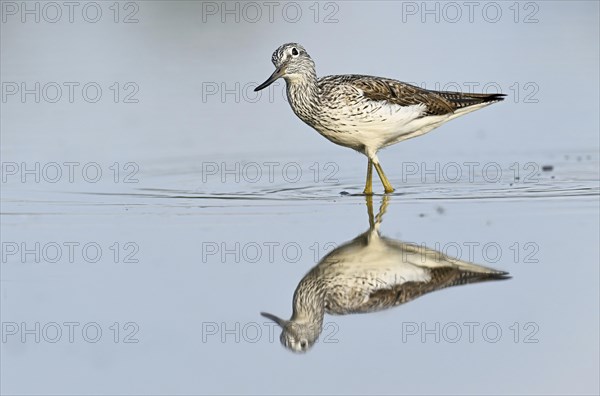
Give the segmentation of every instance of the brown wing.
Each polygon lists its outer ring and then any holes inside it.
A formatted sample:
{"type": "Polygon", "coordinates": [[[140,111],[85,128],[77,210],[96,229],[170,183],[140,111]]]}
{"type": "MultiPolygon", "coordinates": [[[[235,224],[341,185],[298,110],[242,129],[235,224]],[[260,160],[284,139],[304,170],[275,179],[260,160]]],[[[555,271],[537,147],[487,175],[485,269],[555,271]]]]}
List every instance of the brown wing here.
{"type": "Polygon", "coordinates": [[[444,91],[436,91],[428,90],[409,84],[394,80],[368,76],[350,75],[345,77],[346,82],[363,91],[363,96],[371,100],[378,101],[384,101],[402,106],[406,106],[424,104],[427,109],[424,114],[427,115],[441,115],[452,113],[458,109],[487,102],[501,101],[505,95],[501,94],[478,94],[444,91]]]}
{"type": "Polygon", "coordinates": [[[430,269],[431,280],[427,282],[408,282],[388,288],[380,289],[370,294],[369,300],[354,312],[359,313],[371,312],[391,307],[405,303],[431,292],[453,286],[486,281],[508,279],[508,274],[503,272],[493,273],[487,273],[465,272],[453,267],[443,267],[430,269]]]}

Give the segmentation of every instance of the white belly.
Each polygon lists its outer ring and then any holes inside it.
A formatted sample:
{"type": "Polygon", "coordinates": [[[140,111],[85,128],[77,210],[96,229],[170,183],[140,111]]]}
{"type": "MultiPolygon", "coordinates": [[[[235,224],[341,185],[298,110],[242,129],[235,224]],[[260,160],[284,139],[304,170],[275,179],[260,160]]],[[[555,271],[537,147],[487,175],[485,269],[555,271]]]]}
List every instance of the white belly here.
{"type": "MultiPolygon", "coordinates": [[[[365,108],[359,106],[345,107],[334,109],[327,109],[327,115],[322,119],[324,127],[316,128],[318,132],[335,143],[361,151],[374,153],[381,148],[400,141],[408,137],[430,122],[422,122],[430,117],[420,118],[425,110],[425,105],[403,106],[391,105],[380,102],[370,102],[365,108]]],[[[439,116],[445,119],[448,116],[439,116]]],[[[440,119],[434,121],[439,123],[440,119]]]]}
{"type": "Polygon", "coordinates": [[[458,110],[453,113],[434,116],[422,116],[427,107],[423,104],[410,106],[391,105],[383,102],[370,102],[365,105],[364,102],[358,105],[336,108],[328,108],[324,109],[321,126],[315,126],[316,131],[334,143],[360,151],[367,155],[374,154],[380,149],[407,139],[419,136],[432,130],[450,120],[491,104],[485,103],[458,110]]]}

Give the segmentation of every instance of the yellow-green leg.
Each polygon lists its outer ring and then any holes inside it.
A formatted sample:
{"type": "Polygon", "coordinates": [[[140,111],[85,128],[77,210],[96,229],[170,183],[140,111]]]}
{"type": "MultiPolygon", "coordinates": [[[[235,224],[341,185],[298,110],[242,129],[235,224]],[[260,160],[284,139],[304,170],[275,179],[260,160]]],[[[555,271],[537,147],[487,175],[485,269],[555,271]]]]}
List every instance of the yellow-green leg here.
{"type": "Polygon", "coordinates": [[[373,195],[366,195],[365,197],[368,214],[369,222],[369,226],[371,231],[378,229],[382,221],[384,215],[387,209],[390,197],[391,196],[385,195],[383,196],[380,208],[378,214],[374,217],[373,210],[373,195]]]}
{"type": "Polygon", "coordinates": [[[381,166],[378,162],[374,162],[373,164],[383,184],[385,193],[391,193],[395,190],[394,189],[389,181],[385,175],[385,174],[381,166]]]}
{"type": "Polygon", "coordinates": [[[365,196],[367,209],[368,210],[369,224],[370,229],[373,229],[375,225],[375,219],[373,213],[373,196],[371,195],[367,195],[365,196]]]}
{"type": "Polygon", "coordinates": [[[384,195],[380,206],[379,211],[376,217],[375,216],[376,223],[381,223],[383,218],[383,215],[386,213],[389,202],[390,197],[388,195],[384,195]]]}
{"type": "Polygon", "coordinates": [[[372,183],[372,173],[373,163],[371,159],[368,159],[367,177],[366,182],[365,188],[363,192],[366,195],[371,195],[373,194],[372,183]]]}

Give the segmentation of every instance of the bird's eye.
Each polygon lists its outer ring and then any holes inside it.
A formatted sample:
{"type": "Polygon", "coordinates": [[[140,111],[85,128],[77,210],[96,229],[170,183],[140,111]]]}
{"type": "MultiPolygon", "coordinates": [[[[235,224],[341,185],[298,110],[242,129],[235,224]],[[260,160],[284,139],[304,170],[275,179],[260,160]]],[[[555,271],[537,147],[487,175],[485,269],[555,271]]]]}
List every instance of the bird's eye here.
{"type": "Polygon", "coordinates": [[[292,54],[293,56],[297,56],[299,53],[297,49],[296,48],[292,48],[292,54]]]}

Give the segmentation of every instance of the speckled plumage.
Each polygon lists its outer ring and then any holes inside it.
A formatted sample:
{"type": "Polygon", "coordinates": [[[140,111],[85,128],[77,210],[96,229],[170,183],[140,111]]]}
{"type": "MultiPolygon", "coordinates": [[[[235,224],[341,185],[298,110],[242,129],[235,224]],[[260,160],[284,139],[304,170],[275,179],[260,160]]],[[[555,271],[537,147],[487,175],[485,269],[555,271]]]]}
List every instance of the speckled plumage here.
{"type": "Polygon", "coordinates": [[[376,222],[372,222],[369,230],[329,253],[313,268],[305,275],[296,288],[293,299],[293,313],[290,321],[284,321],[270,314],[266,316],[276,321],[283,327],[281,341],[287,347],[297,352],[304,352],[315,342],[321,331],[325,313],[336,315],[372,312],[390,308],[407,302],[433,291],[453,286],[507,278],[507,273],[450,257],[432,249],[383,237],[379,234],[379,226],[387,204],[386,196],[376,222]]]}
{"type": "MultiPolygon", "coordinates": [[[[376,168],[387,192],[394,191],[379,164],[377,153],[380,149],[407,139],[422,135],[452,119],[504,99],[502,94],[477,94],[428,90],[392,79],[361,75],[337,75],[317,78],[315,64],[304,48],[295,42],[280,46],[273,54],[272,61],[277,69],[268,80],[255,89],[259,91],[281,77],[285,79],[290,106],[299,118],[333,143],[354,149],[366,155],[369,160],[368,175],[373,164],[376,168]]],[[[371,193],[368,177],[365,193],[371,193]]]]}

